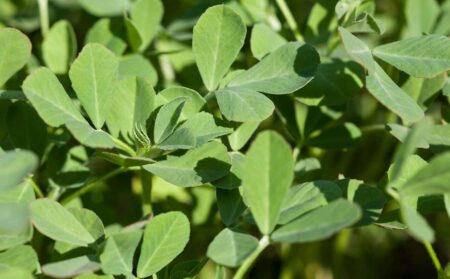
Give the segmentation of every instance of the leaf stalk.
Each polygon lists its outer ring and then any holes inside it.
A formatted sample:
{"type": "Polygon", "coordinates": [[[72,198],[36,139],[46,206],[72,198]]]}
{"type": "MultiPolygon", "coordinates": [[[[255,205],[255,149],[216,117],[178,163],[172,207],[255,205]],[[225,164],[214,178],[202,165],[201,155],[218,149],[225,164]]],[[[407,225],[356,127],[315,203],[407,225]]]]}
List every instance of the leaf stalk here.
{"type": "Polygon", "coordinates": [[[261,238],[255,251],[248,257],[246,259],[236,272],[233,278],[234,279],[243,279],[246,274],[248,271],[253,265],[259,256],[270,243],[270,240],[269,236],[265,236],[261,238]]]}

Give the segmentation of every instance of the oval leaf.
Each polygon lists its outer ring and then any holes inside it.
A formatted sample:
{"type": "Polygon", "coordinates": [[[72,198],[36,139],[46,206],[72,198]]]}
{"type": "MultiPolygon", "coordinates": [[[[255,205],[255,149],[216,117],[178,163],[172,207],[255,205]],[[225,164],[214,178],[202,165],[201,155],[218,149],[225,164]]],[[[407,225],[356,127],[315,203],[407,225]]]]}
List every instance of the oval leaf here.
{"type": "Polygon", "coordinates": [[[206,87],[210,91],[215,90],[223,77],[228,71],[238,54],[244,43],[246,32],[246,27],[240,16],[230,8],[224,5],[219,5],[210,8],[201,16],[194,28],[193,35],[192,47],[201,76],[206,87]]]}
{"type": "Polygon", "coordinates": [[[31,203],[31,219],[35,227],[43,234],[55,240],[61,241],[80,246],[86,246],[95,241],[94,237],[87,230],[78,219],[71,214],[68,210],[58,203],[49,199],[39,199],[31,203]]]}
{"type": "Polygon", "coordinates": [[[329,237],[340,230],[353,224],[359,220],[361,216],[361,211],[358,206],[348,201],[340,199],[333,202],[297,219],[290,223],[279,228],[273,233],[271,238],[276,242],[293,243],[300,243],[321,240],[329,237]]]}
{"type": "Polygon", "coordinates": [[[103,125],[108,114],[112,103],[112,93],[114,90],[118,76],[118,60],[114,54],[101,44],[91,43],[85,46],[70,68],[69,74],[72,85],[80,101],[96,128],[100,129],[103,125]]]}
{"type": "Polygon", "coordinates": [[[289,146],[279,134],[271,131],[267,131],[260,134],[252,144],[247,154],[243,167],[242,177],[244,190],[244,198],[252,213],[260,231],[264,234],[269,234],[275,227],[277,223],[285,197],[293,180],[294,168],[294,162],[291,150],[289,146]]]}
{"type": "Polygon", "coordinates": [[[168,212],[170,213],[161,214],[155,217],[145,228],[142,248],[137,268],[137,275],[142,278],[150,276],[156,273],[168,264],[177,256],[181,253],[189,240],[190,232],[190,228],[189,221],[183,213],[179,212],[168,212]]]}

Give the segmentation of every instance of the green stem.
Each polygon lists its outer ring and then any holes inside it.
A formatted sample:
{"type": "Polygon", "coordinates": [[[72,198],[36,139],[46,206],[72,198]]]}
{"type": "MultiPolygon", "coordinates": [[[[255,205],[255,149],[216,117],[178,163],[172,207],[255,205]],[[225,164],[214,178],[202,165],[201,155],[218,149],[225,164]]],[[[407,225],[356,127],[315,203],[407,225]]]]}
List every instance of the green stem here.
{"type": "Polygon", "coordinates": [[[31,184],[31,185],[35,192],[39,199],[40,198],[44,198],[44,196],[41,190],[38,185],[34,182],[34,181],[30,176],[29,180],[31,184]]]}
{"type": "Polygon", "coordinates": [[[117,147],[128,154],[128,155],[132,156],[136,156],[136,152],[128,145],[120,140],[116,138],[113,138],[113,140],[117,147]]]}
{"type": "Polygon", "coordinates": [[[424,242],[424,245],[438,273],[442,271],[442,266],[437,256],[437,255],[432,246],[429,242],[424,242]]]}
{"type": "Polygon", "coordinates": [[[270,243],[270,240],[268,236],[264,236],[259,242],[257,249],[248,257],[247,258],[239,268],[235,274],[233,278],[234,279],[243,279],[245,275],[254,263],[259,256],[270,243]]]}
{"type": "Polygon", "coordinates": [[[68,203],[74,199],[79,197],[85,194],[91,190],[96,186],[101,183],[107,180],[116,175],[126,171],[128,169],[122,167],[109,172],[95,180],[90,182],[86,182],[82,187],[73,193],[62,200],[61,203],[63,205],[68,203]]]}
{"type": "Polygon", "coordinates": [[[140,172],[142,188],[142,197],[143,215],[145,216],[150,214],[153,212],[152,209],[151,197],[152,187],[152,177],[151,173],[148,172],[142,168],[141,168],[140,172]]]}
{"type": "Polygon", "coordinates": [[[293,33],[297,41],[304,42],[304,39],[300,32],[297,24],[288,6],[285,1],[286,0],[276,0],[276,4],[277,4],[287,23],[289,27],[293,33]]]}
{"type": "Polygon", "coordinates": [[[48,0],[38,0],[38,2],[40,18],[41,32],[43,37],[45,37],[47,34],[49,30],[49,23],[48,4],[48,0]]]}

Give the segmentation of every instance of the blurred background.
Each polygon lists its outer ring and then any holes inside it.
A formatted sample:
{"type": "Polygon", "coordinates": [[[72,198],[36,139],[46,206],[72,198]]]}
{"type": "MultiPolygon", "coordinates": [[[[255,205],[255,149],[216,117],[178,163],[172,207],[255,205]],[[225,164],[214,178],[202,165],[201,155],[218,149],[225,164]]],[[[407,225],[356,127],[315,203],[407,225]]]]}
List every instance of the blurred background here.
{"type": "MultiPolygon", "coordinates": [[[[344,231],[325,241],[307,244],[274,246],[265,251],[250,273],[250,278],[317,279],[436,278],[435,271],[424,247],[399,230],[389,230],[373,225],[344,231]]],[[[198,18],[207,7],[215,4],[226,3],[240,13],[250,29],[254,23],[265,22],[288,40],[295,40],[277,6],[270,0],[205,1],[201,0],[164,0],[164,13],[161,30],[153,43],[143,55],[150,63],[145,70],[152,79],[157,91],[169,85],[178,84],[205,92],[190,49],[192,28],[198,18]]],[[[325,115],[332,118],[334,114],[345,115],[346,120],[361,128],[361,134],[339,150],[328,148],[326,144],[302,149],[302,156],[317,158],[322,168],[310,172],[300,180],[307,181],[317,179],[335,179],[340,175],[361,180],[372,185],[381,185],[398,141],[383,129],[377,129],[377,125],[396,120],[368,94],[363,91],[343,105],[311,108],[309,125],[319,127],[326,124],[325,115]],[[330,110],[328,114],[321,113],[325,110],[330,110]]],[[[116,40],[110,43],[115,45],[118,55],[126,55],[132,51],[127,48],[123,20],[124,12],[131,3],[127,0],[49,0],[50,25],[64,19],[71,23],[76,34],[78,49],[85,43],[105,40],[102,36],[110,32],[116,40]]],[[[450,1],[424,0],[376,0],[374,14],[386,30],[382,35],[365,32],[363,38],[368,44],[375,45],[425,33],[450,34],[450,1]]],[[[191,241],[181,258],[189,260],[202,258],[209,243],[222,228],[215,203],[215,190],[211,187],[199,187],[192,189],[181,189],[154,177],[154,192],[153,199],[155,211],[181,210],[189,214],[194,226],[191,241]]],[[[141,217],[141,208],[139,199],[140,181],[129,173],[116,178],[79,200],[86,207],[95,211],[109,228],[119,225],[127,225],[141,217]]],[[[335,11],[337,0],[291,0],[287,2],[304,38],[318,49],[322,56],[337,57],[345,56],[341,45],[336,40],[337,21],[335,11]]],[[[5,89],[17,90],[27,72],[42,63],[41,48],[42,38],[37,0],[0,0],[0,26],[16,27],[26,33],[32,41],[34,58],[23,72],[8,82],[5,89]]],[[[427,219],[436,231],[436,250],[441,261],[445,263],[450,262],[450,223],[448,215],[430,210],[427,219]]],[[[278,127],[289,139],[290,129],[290,117],[279,110],[276,115],[265,121],[261,127],[278,127]]],[[[449,103],[445,97],[440,96],[427,106],[429,114],[448,119],[449,103]]],[[[248,68],[257,61],[252,55],[248,41],[233,68],[248,68]]],[[[101,173],[112,166],[94,157],[88,165],[93,172],[101,173]]],[[[207,263],[199,278],[213,278],[215,270],[214,264],[207,263]]],[[[4,147],[9,145],[5,132],[4,117],[0,117],[0,143],[4,147]]],[[[282,97],[274,98],[277,108],[287,111],[294,109],[282,97]]],[[[407,78],[394,69],[388,69],[399,84],[405,83],[407,78]]],[[[81,154],[75,150],[65,150],[65,154],[75,160],[89,154],[81,154]]],[[[0,99],[0,115],[5,113],[4,104],[0,99]]],[[[300,100],[299,104],[309,105],[308,100],[300,100]]],[[[432,206],[443,209],[439,201],[432,206]]],[[[68,83],[67,77],[63,75],[59,78],[68,83]]],[[[62,161],[55,158],[55,165],[62,161]]],[[[424,151],[423,157],[431,156],[424,151]]],[[[295,138],[290,142],[295,146],[295,138]]],[[[44,251],[40,256],[47,257],[44,251]]]]}

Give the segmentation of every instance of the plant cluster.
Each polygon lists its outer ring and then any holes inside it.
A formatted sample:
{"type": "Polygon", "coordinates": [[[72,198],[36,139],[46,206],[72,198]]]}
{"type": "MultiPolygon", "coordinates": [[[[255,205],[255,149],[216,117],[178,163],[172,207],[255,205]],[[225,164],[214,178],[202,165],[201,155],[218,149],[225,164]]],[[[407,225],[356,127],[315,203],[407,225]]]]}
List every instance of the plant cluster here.
{"type": "Polygon", "coordinates": [[[389,26],[375,15],[375,2],[370,0],[316,1],[302,26],[285,1],[249,0],[191,4],[191,13],[167,23],[163,19],[164,11],[170,14],[171,4],[160,0],[98,0],[56,1],[38,0],[40,33],[8,27],[22,24],[6,19],[0,33],[0,162],[0,279],[75,278],[79,279],[120,278],[246,278],[254,264],[269,247],[285,247],[327,239],[334,235],[376,226],[389,230],[402,230],[425,246],[440,278],[450,278],[433,249],[435,233],[423,214],[450,211],[450,107],[450,80],[447,76],[450,66],[450,1],[406,1],[407,24],[398,39],[377,43],[389,26]],[[55,17],[51,12],[60,9],[80,9],[95,20],[85,33],[82,22],[55,17]],[[104,206],[109,203],[120,209],[112,216],[90,207],[95,199],[104,206]],[[214,266],[214,274],[206,273],[207,266],[214,266]],[[351,172],[347,168],[350,164],[358,165],[351,172]],[[139,212],[126,211],[131,207],[139,212]]]}

